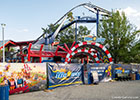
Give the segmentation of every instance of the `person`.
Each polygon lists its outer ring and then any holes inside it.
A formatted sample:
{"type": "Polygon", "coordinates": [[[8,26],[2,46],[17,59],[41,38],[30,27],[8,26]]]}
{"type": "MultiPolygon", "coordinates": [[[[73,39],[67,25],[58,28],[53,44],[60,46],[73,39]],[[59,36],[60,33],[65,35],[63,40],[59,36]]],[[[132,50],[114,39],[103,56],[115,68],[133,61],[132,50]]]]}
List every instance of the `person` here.
{"type": "Polygon", "coordinates": [[[34,79],[35,80],[37,81],[38,77],[38,74],[35,74],[34,79]]]}
{"type": "Polygon", "coordinates": [[[18,75],[17,84],[18,88],[21,87],[23,87],[23,80],[20,75],[19,77],[18,75]]]}
{"type": "Polygon", "coordinates": [[[10,90],[14,90],[16,88],[16,84],[14,78],[10,78],[9,81],[10,85],[9,83],[10,89],[10,90]]]}

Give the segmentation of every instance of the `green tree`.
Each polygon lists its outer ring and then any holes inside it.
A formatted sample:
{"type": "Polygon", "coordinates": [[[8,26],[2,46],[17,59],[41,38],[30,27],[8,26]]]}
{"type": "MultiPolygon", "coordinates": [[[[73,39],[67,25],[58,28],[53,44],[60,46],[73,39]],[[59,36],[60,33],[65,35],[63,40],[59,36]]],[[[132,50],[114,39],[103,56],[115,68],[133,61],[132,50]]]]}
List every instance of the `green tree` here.
{"type": "MultiPolygon", "coordinates": [[[[10,53],[15,51],[15,49],[14,48],[10,48],[9,52],[7,46],[5,49],[5,56],[6,58],[9,57],[10,53]]],[[[0,63],[2,61],[3,57],[3,50],[0,50],[0,63]]]]}
{"type": "Polygon", "coordinates": [[[71,12],[69,12],[67,16],[67,19],[71,22],[74,20],[73,13],[71,12]]]}
{"type": "Polygon", "coordinates": [[[0,63],[2,60],[2,54],[3,56],[2,52],[3,53],[1,49],[0,51],[0,63]]]}
{"type": "Polygon", "coordinates": [[[126,62],[131,61],[130,56],[129,58],[130,54],[129,54],[132,47],[136,41],[135,39],[139,31],[136,31],[136,27],[129,22],[124,12],[120,13],[119,11],[113,12],[112,10],[112,16],[110,17],[104,17],[103,20],[100,25],[99,30],[99,37],[102,37],[106,39],[105,44],[108,45],[108,48],[113,57],[114,61],[114,63],[122,62],[126,62]]]}
{"type": "Polygon", "coordinates": [[[131,62],[136,63],[140,63],[140,42],[137,43],[131,48],[130,55],[131,62]]]}
{"type": "MultiPolygon", "coordinates": [[[[75,41],[75,29],[71,26],[69,26],[69,27],[62,31],[58,33],[58,35],[56,37],[55,41],[59,41],[61,43],[71,43],[75,41]]],[[[78,41],[82,41],[82,37],[83,35],[87,35],[90,34],[90,30],[87,30],[89,29],[85,26],[78,26],[78,32],[77,37],[78,41]]],[[[42,28],[45,33],[46,31],[48,35],[48,32],[50,34],[54,32],[55,32],[55,31],[58,27],[59,26],[58,23],[55,27],[53,24],[48,25],[48,28],[44,29],[46,28],[42,28]]]]}
{"type": "MultiPolygon", "coordinates": [[[[61,43],[71,43],[75,41],[75,31],[74,27],[70,26],[69,27],[58,33],[58,35],[56,37],[55,41],[59,41],[61,43]]],[[[84,35],[86,35],[90,34],[90,30],[87,30],[89,29],[85,26],[78,26],[78,30],[77,28],[78,32],[77,37],[78,41],[82,41],[81,37],[84,35]]],[[[56,32],[54,31],[58,28],[59,24],[55,25],[55,26],[52,24],[48,25],[48,28],[42,28],[44,32],[48,33],[46,34],[50,34],[54,32],[56,32]]],[[[73,14],[71,11],[67,16],[68,22],[70,22],[74,20],[73,14]]]]}
{"type": "Polygon", "coordinates": [[[89,35],[91,31],[89,30],[88,29],[86,26],[79,26],[78,29],[78,39],[79,41],[83,41],[82,38],[83,40],[82,36],[89,35]]]}

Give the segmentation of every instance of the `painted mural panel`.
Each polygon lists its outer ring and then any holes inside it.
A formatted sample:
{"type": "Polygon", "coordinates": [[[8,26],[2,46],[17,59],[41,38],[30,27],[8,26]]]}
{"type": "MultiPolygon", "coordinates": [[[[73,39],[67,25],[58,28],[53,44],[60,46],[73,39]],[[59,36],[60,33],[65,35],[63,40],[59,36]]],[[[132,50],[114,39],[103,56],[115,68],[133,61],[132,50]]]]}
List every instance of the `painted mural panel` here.
{"type": "Polygon", "coordinates": [[[112,80],[112,65],[110,64],[105,64],[102,63],[98,64],[92,64],[88,65],[90,66],[90,74],[92,71],[96,71],[98,74],[99,81],[103,82],[107,82],[111,80],[112,80]]]}
{"type": "Polygon", "coordinates": [[[11,94],[20,93],[24,93],[28,92],[33,91],[44,89],[46,88],[46,64],[44,63],[4,63],[6,64],[0,63],[0,85],[5,85],[3,84],[9,85],[9,93],[11,94]]]}
{"type": "Polygon", "coordinates": [[[49,89],[53,89],[57,87],[66,86],[77,84],[81,84],[82,82],[81,78],[82,78],[81,68],[82,68],[81,64],[63,64],[49,63],[48,65],[48,69],[49,85],[49,89]]]}

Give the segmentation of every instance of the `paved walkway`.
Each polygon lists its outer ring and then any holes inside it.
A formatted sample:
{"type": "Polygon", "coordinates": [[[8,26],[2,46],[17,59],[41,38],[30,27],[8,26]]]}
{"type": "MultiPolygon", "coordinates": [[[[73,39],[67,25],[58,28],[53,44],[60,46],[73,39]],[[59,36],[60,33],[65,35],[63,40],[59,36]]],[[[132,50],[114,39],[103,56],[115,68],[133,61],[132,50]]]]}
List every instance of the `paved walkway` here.
{"type": "Polygon", "coordinates": [[[42,91],[26,93],[22,94],[12,95],[9,97],[9,100],[140,100],[140,81],[124,81],[122,82],[117,82],[101,83],[98,85],[87,85],[73,86],[57,88],[51,91],[47,92],[42,91]]]}

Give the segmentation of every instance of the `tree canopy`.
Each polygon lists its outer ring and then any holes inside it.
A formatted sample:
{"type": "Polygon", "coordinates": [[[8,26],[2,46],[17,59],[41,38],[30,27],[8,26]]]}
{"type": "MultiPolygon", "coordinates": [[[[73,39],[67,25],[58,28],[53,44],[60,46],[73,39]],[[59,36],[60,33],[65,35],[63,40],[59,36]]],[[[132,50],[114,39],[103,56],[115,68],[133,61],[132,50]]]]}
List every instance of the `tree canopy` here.
{"type": "Polygon", "coordinates": [[[131,48],[130,53],[130,59],[129,57],[130,61],[131,62],[136,63],[140,63],[140,42],[137,43],[131,48]]]}
{"type": "Polygon", "coordinates": [[[135,26],[130,23],[127,18],[124,12],[120,13],[119,11],[114,12],[113,10],[112,12],[112,16],[110,17],[104,17],[103,20],[100,25],[99,30],[99,37],[105,38],[106,39],[105,44],[108,45],[108,48],[113,57],[114,61],[114,63],[123,62],[128,63],[132,61],[131,58],[132,56],[131,57],[130,52],[132,55],[133,50],[133,49],[137,49],[134,44],[136,44],[136,38],[140,31],[137,31],[135,26]]]}
{"type": "MultiPolygon", "coordinates": [[[[71,43],[75,41],[75,27],[71,26],[68,27],[62,31],[58,33],[58,35],[56,37],[55,41],[59,41],[61,43],[71,43]]],[[[90,34],[90,30],[87,30],[89,29],[85,26],[78,26],[77,28],[78,32],[77,37],[78,41],[81,41],[82,40],[82,36],[85,35],[86,35],[90,34]]],[[[54,31],[58,28],[59,24],[55,25],[52,24],[48,25],[48,28],[42,28],[44,32],[49,34],[53,32],[56,32],[54,31]]],[[[68,22],[70,22],[74,20],[73,14],[71,11],[67,16],[68,22]]]]}

